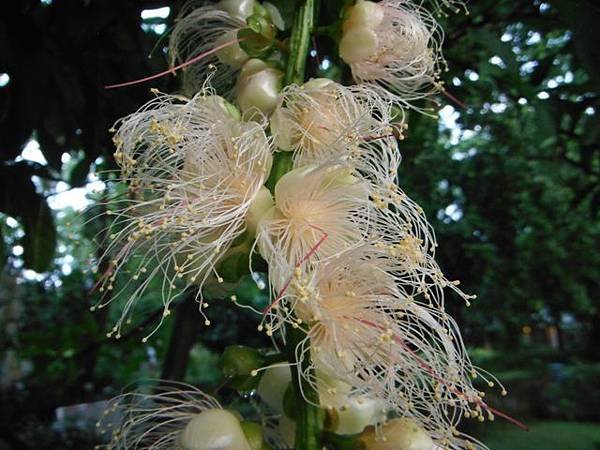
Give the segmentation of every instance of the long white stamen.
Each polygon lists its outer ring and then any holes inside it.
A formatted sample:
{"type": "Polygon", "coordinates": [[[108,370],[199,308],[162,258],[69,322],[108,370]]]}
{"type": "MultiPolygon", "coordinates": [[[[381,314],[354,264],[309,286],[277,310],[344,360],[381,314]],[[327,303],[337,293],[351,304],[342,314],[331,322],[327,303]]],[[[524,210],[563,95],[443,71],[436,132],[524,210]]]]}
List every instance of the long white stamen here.
{"type": "Polygon", "coordinates": [[[188,100],[182,97],[160,95],[133,114],[119,121],[114,139],[117,147],[115,157],[121,168],[123,181],[130,186],[130,198],[119,202],[108,245],[103,259],[111,261],[110,272],[106,274],[101,290],[114,290],[117,273],[130,272],[130,277],[110,299],[126,298],[123,314],[116,327],[117,335],[153,279],[162,279],[162,294],[166,318],[171,303],[186,287],[203,284],[215,271],[216,265],[225,255],[232,241],[245,230],[247,213],[262,188],[271,168],[271,146],[262,126],[254,122],[241,122],[228,104],[207,90],[188,100]]]}

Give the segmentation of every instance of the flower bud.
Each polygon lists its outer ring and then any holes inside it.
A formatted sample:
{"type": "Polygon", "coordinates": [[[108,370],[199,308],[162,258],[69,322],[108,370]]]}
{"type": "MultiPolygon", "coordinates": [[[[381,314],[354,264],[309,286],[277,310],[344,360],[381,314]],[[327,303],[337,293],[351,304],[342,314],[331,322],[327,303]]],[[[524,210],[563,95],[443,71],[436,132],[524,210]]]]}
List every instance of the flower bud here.
{"type": "Polygon", "coordinates": [[[264,8],[268,13],[274,25],[280,30],[285,30],[285,22],[278,8],[274,5],[266,1],[263,5],[264,8]]]}
{"type": "MultiPolygon", "coordinates": [[[[235,69],[239,69],[249,58],[248,54],[240,47],[239,43],[234,43],[223,48],[217,52],[217,56],[220,62],[235,69]]],[[[225,33],[215,41],[215,47],[237,39],[237,32],[233,30],[225,33]]]]}
{"type": "Polygon", "coordinates": [[[251,235],[255,235],[258,223],[264,216],[274,205],[273,197],[269,189],[263,186],[258,192],[248,210],[246,217],[247,230],[251,235]]]}
{"type": "Polygon", "coordinates": [[[238,18],[244,20],[254,13],[254,10],[257,4],[256,0],[220,0],[215,7],[226,12],[233,16],[238,18]]]}
{"type": "Polygon", "coordinates": [[[283,73],[278,70],[272,68],[262,61],[258,59],[251,59],[244,64],[239,77],[237,87],[237,102],[243,113],[251,113],[252,110],[257,110],[266,115],[271,114],[277,105],[280,89],[281,91],[283,73]]]}
{"type": "Polygon", "coordinates": [[[253,57],[264,57],[270,52],[275,42],[276,33],[274,25],[270,21],[270,20],[259,14],[254,14],[247,19],[247,27],[239,30],[237,36],[240,42],[240,47],[249,55],[253,57]]]}
{"type": "Polygon", "coordinates": [[[385,419],[385,411],[383,402],[379,400],[362,396],[354,396],[348,395],[352,387],[348,384],[329,376],[322,372],[317,372],[320,404],[328,410],[330,422],[328,428],[332,432],[342,435],[348,435],[361,433],[367,426],[377,424],[385,419]]]}
{"type": "Polygon", "coordinates": [[[345,32],[351,28],[360,27],[369,28],[373,29],[380,25],[384,18],[385,10],[378,4],[370,1],[358,0],[356,4],[348,9],[345,15],[342,25],[342,31],[345,32]]]}
{"type": "Polygon", "coordinates": [[[366,27],[350,28],[342,37],[339,48],[340,55],[345,62],[349,64],[356,63],[367,59],[376,53],[379,43],[378,37],[376,33],[373,29],[366,27]]]}
{"type": "Polygon", "coordinates": [[[278,412],[283,412],[283,403],[285,392],[291,381],[291,372],[289,367],[285,366],[278,366],[266,369],[258,385],[257,392],[258,394],[265,403],[274,410],[278,412]]]}
{"type": "Polygon", "coordinates": [[[337,434],[346,435],[356,434],[361,432],[368,426],[376,424],[385,418],[382,406],[382,402],[375,399],[358,397],[346,397],[340,396],[334,400],[340,405],[333,409],[335,419],[330,427],[331,431],[337,434]]]}
{"type": "Polygon", "coordinates": [[[242,429],[245,436],[251,449],[252,450],[263,450],[263,433],[261,425],[257,423],[248,421],[242,421],[241,424],[242,429]]]}
{"type": "Polygon", "coordinates": [[[381,439],[381,437],[377,436],[374,430],[367,430],[360,438],[366,446],[366,450],[436,450],[437,448],[431,438],[418,426],[414,420],[407,418],[395,418],[386,423],[383,428],[383,435],[385,439],[381,439]]]}
{"type": "Polygon", "coordinates": [[[234,346],[228,346],[223,353],[220,359],[219,364],[223,375],[228,378],[250,375],[252,371],[258,369],[264,365],[264,359],[260,353],[255,349],[247,346],[236,345],[234,346]]]}
{"type": "Polygon", "coordinates": [[[181,434],[180,443],[183,450],[213,450],[217,448],[227,450],[254,450],[250,446],[245,436],[239,421],[233,413],[220,409],[211,409],[202,412],[193,417],[181,434]]]}

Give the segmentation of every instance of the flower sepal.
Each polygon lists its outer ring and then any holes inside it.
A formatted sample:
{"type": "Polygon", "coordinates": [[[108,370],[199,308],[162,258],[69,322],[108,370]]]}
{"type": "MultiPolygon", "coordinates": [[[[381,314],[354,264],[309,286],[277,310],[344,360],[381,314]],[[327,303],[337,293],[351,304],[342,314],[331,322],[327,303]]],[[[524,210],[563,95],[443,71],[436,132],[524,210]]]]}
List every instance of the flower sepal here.
{"type": "Polygon", "coordinates": [[[274,46],[276,35],[276,30],[274,25],[266,18],[262,15],[258,14],[254,14],[247,18],[247,27],[238,31],[237,36],[239,40],[239,45],[244,52],[251,57],[258,58],[266,56],[274,46]]]}

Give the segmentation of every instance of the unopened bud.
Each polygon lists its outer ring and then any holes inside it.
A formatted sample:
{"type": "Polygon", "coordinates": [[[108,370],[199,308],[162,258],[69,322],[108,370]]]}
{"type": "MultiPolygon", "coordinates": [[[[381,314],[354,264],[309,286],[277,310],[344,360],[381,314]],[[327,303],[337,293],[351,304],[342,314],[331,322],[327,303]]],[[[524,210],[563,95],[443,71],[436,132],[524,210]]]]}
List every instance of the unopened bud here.
{"type": "Polygon", "coordinates": [[[258,223],[261,219],[274,205],[273,197],[269,189],[263,186],[258,192],[250,206],[247,213],[246,218],[247,230],[251,235],[255,235],[258,223]]]}
{"type": "Polygon", "coordinates": [[[241,421],[241,427],[245,437],[251,449],[252,450],[263,450],[263,431],[261,425],[257,423],[248,421],[241,421]]]}
{"type": "Polygon", "coordinates": [[[384,426],[382,431],[384,439],[376,435],[374,430],[370,429],[364,432],[360,437],[366,447],[366,450],[387,450],[392,447],[395,450],[433,450],[437,448],[427,433],[421,428],[417,424],[414,420],[407,418],[395,418],[387,422],[384,426]]]}
{"type": "Polygon", "coordinates": [[[282,87],[282,83],[283,73],[278,70],[272,68],[262,61],[258,59],[251,59],[244,64],[239,77],[237,87],[237,102],[243,113],[252,115],[252,110],[257,110],[266,115],[271,114],[275,108],[278,102],[279,93],[282,87]]]}
{"type": "Polygon", "coordinates": [[[227,347],[220,358],[219,365],[224,376],[230,378],[241,376],[249,376],[253,370],[261,368],[264,364],[264,358],[256,349],[245,346],[238,345],[227,347]]]}
{"type": "Polygon", "coordinates": [[[361,27],[374,29],[384,20],[385,11],[383,7],[374,2],[362,0],[358,0],[356,4],[348,9],[343,20],[342,26],[342,30],[344,33],[349,29],[361,27]]]}
{"type": "Polygon", "coordinates": [[[254,13],[255,8],[257,4],[256,0],[220,0],[215,7],[226,12],[233,16],[242,20],[245,20],[254,13]]]}
{"type": "Polygon", "coordinates": [[[180,443],[183,450],[212,450],[216,448],[225,448],[228,450],[254,450],[250,445],[236,416],[230,412],[220,409],[211,409],[202,412],[193,417],[181,434],[180,443]]]}
{"type": "Polygon", "coordinates": [[[247,54],[252,57],[265,57],[271,50],[275,44],[276,32],[274,25],[266,18],[258,14],[254,14],[247,19],[248,26],[239,30],[237,36],[241,49],[247,54]]]}
{"type": "Polygon", "coordinates": [[[292,378],[290,368],[286,366],[279,366],[266,369],[258,385],[257,392],[263,401],[265,403],[274,410],[278,412],[283,412],[283,407],[284,397],[286,390],[290,384],[292,378]]]}
{"type": "MultiPolygon", "coordinates": [[[[248,54],[240,47],[239,43],[233,43],[218,51],[216,54],[220,62],[235,69],[239,69],[249,58],[248,54]]],[[[225,33],[215,41],[215,46],[223,45],[229,42],[237,39],[237,32],[232,30],[225,33]]]]}

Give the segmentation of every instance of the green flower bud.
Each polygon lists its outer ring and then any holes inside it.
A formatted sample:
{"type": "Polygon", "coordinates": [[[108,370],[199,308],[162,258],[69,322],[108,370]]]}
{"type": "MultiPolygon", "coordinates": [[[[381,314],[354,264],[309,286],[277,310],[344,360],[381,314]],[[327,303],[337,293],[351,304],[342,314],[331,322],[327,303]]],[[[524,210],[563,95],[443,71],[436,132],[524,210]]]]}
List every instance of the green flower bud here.
{"type": "Polygon", "coordinates": [[[264,357],[256,349],[246,346],[236,345],[227,347],[220,358],[219,365],[224,376],[230,378],[241,376],[251,375],[253,371],[259,369],[264,365],[265,361],[264,357]]]}
{"type": "Polygon", "coordinates": [[[263,450],[263,433],[261,425],[257,423],[248,421],[241,422],[241,427],[248,442],[250,446],[251,450],[263,450]]]}
{"type": "Polygon", "coordinates": [[[268,13],[274,25],[280,30],[285,30],[285,22],[278,8],[274,5],[268,2],[263,3],[263,7],[268,13]]]}
{"type": "Polygon", "coordinates": [[[272,40],[275,36],[275,32],[273,24],[270,21],[265,15],[258,14],[254,14],[247,18],[247,22],[248,28],[267,39],[272,40]]]}
{"type": "Polygon", "coordinates": [[[275,29],[273,24],[262,15],[254,14],[247,19],[248,27],[240,30],[237,35],[240,42],[240,48],[247,54],[252,57],[261,57],[266,55],[273,47],[275,40],[275,29]]]}
{"type": "Polygon", "coordinates": [[[257,370],[266,364],[264,356],[259,353],[256,349],[244,346],[228,346],[220,358],[219,365],[223,374],[228,380],[229,385],[235,389],[242,392],[247,392],[255,389],[260,380],[259,374],[257,370]]]}

